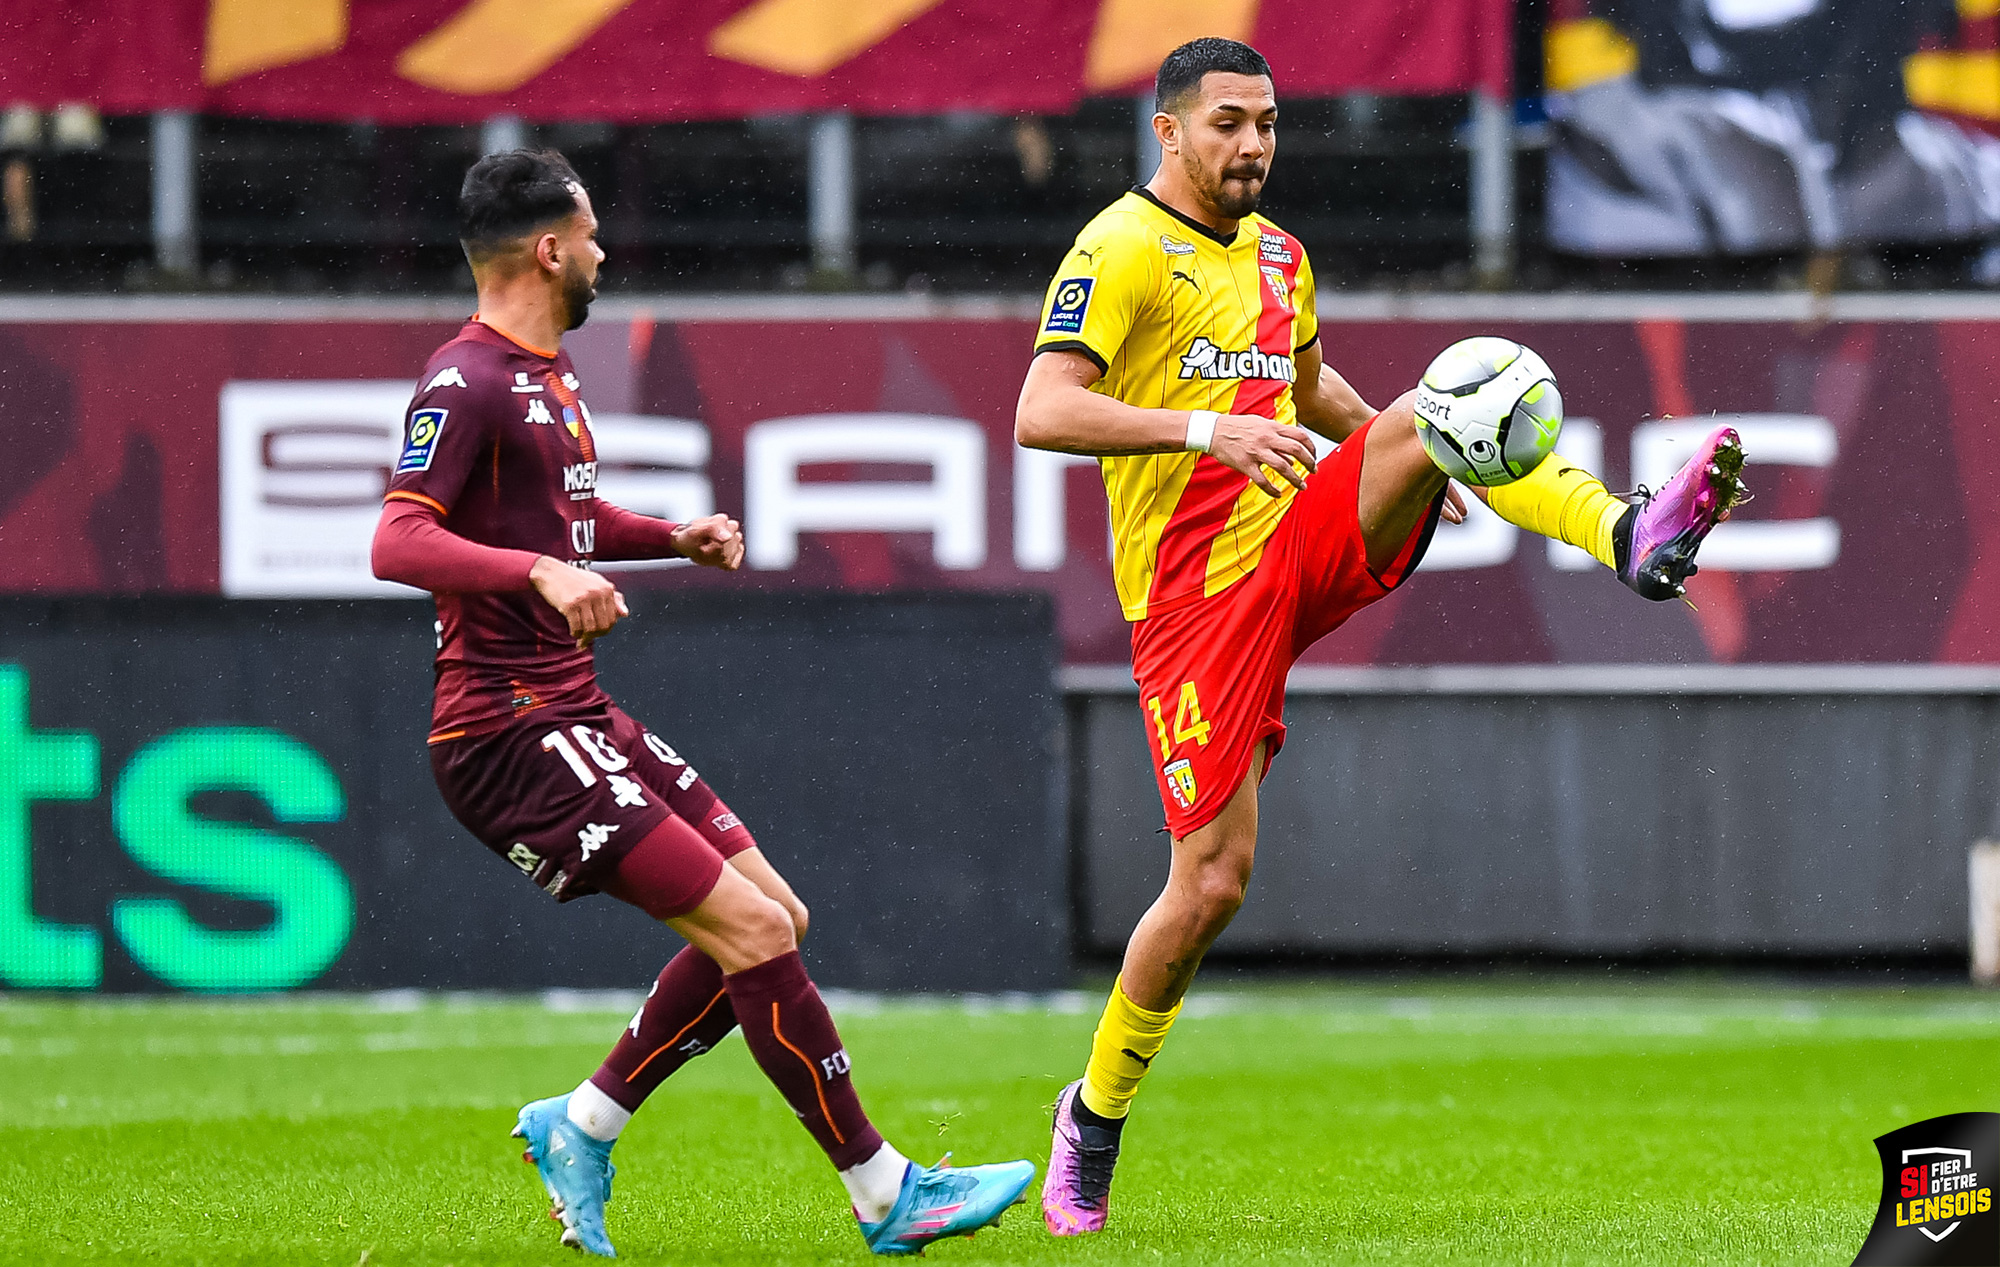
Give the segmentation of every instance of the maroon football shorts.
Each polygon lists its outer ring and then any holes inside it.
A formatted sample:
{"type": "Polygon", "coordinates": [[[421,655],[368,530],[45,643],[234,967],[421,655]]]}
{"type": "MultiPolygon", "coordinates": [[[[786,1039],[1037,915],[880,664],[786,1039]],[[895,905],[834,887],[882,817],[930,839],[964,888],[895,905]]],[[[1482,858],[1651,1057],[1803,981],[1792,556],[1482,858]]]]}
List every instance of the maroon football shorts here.
{"type": "Polygon", "coordinates": [[[432,743],[433,774],[449,810],[471,833],[561,902],[608,890],[659,918],[673,918],[695,908],[713,889],[726,859],[756,843],[742,822],[672,747],[610,703],[568,708],[554,703],[499,729],[432,743]],[[643,892],[614,880],[622,861],[644,842],[643,892]]]}

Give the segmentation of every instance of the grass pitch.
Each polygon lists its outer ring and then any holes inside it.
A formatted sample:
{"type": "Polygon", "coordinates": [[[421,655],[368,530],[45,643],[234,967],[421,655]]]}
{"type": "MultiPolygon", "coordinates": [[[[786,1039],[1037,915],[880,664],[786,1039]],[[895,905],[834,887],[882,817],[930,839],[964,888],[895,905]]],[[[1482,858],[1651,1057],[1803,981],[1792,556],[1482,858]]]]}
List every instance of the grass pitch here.
{"type": "MultiPolygon", "coordinates": [[[[1002,1229],[933,1248],[930,1263],[1846,1264],[1860,1244],[1880,1188],[1872,1136],[1942,1112],[2000,1108],[2000,999],[1963,991],[1422,981],[1197,992],[1141,1096],[1115,1189],[1111,1230],[1080,1242],[1048,1238],[1032,1205],[1013,1211],[1002,1229]]],[[[480,1264],[574,1263],[508,1130],[520,1102],[567,1089],[590,1072],[635,1000],[386,997],[240,1001],[0,1001],[1,1260],[28,1262],[480,1264]]],[[[869,1261],[823,1159],[734,1038],[669,1081],[621,1140],[609,1231],[634,1263],[797,1264],[869,1261]]],[[[865,1101],[886,1136],[926,1162],[949,1147],[965,1162],[1046,1156],[1047,1105],[1083,1059],[1098,1000],[1094,994],[1046,1001],[834,1001],[865,1101]]]]}

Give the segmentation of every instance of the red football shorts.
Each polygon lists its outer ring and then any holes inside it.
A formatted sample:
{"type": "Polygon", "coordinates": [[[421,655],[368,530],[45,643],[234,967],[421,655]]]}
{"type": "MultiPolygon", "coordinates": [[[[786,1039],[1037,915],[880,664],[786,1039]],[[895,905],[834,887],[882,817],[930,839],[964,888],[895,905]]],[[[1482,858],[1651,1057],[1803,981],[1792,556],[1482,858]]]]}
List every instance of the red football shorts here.
{"type": "Polygon", "coordinates": [[[1364,426],[1320,463],[1278,526],[1252,574],[1217,594],[1132,624],[1133,666],[1169,832],[1179,839],[1212,821],[1244,782],[1257,743],[1268,742],[1266,767],[1284,741],[1283,701],[1289,669],[1306,648],[1400,584],[1419,563],[1437,523],[1443,493],[1380,578],[1368,566],[1358,515],[1358,488],[1368,424],[1364,426]]]}

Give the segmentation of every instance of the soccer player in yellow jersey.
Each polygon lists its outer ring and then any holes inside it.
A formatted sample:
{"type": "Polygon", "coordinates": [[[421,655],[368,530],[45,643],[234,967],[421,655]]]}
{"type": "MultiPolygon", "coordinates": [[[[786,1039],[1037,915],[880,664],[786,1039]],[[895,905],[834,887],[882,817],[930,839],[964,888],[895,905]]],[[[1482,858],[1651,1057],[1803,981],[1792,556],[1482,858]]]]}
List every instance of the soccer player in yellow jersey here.
{"type": "MultiPolygon", "coordinates": [[[[1410,393],[1377,414],[1322,358],[1312,271],[1300,242],[1254,212],[1273,157],[1277,111],[1268,63],[1246,44],[1208,37],[1176,48],[1158,72],[1154,125],[1164,159],[1148,185],[1125,194],[1083,229],[1050,286],[1016,418],[1021,445],[1098,456],[1110,504],[1118,598],[1133,629],[1133,665],[1173,848],[1168,884],[1136,928],[1094,1038],[1084,1077],[1061,1092],[1042,1202],[1050,1231],[1068,1236],[1102,1229],[1123,1121],[1206,951],[1243,902],[1257,838],[1257,785],[1283,740],[1283,691],[1288,669],[1304,649],[1402,582],[1419,562],[1440,516],[1460,508],[1416,435],[1410,393]],[[1340,444],[1318,463],[1308,429],[1340,444]]],[[[1477,491],[1508,521],[1586,549],[1647,599],[1677,595],[1702,540],[1740,496],[1741,448],[1734,431],[1720,427],[1660,493],[1618,499],[1594,477],[1554,454],[1515,484],[1477,491]]]]}

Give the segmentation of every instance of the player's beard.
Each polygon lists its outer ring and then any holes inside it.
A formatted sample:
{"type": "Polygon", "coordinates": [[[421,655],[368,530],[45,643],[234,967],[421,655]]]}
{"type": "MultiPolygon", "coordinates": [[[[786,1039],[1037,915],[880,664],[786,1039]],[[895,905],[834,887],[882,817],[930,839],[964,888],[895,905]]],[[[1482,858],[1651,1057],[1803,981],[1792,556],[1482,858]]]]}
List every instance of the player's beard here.
{"type": "Polygon", "coordinates": [[[585,323],[590,305],[596,296],[594,279],[586,275],[581,268],[564,272],[562,292],[566,310],[566,320],[565,331],[577,329],[585,323]]]}
{"type": "Polygon", "coordinates": [[[1268,166],[1229,167],[1214,176],[1205,170],[1192,153],[1185,160],[1189,176],[1198,193],[1214,212],[1224,219],[1240,220],[1257,211],[1264,180],[1268,172],[1268,166]],[[1233,177],[1256,182],[1231,188],[1226,182],[1233,177]]]}

